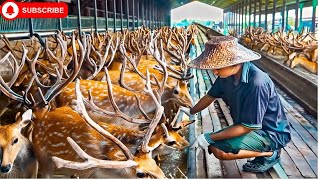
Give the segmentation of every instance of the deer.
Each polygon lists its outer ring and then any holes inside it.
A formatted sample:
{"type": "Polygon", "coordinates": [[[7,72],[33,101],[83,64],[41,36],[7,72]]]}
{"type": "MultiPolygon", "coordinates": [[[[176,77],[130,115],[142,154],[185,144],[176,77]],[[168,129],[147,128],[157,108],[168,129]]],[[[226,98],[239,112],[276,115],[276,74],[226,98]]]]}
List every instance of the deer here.
{"type": "Polygon", "coordinates": [[[257,33],[253,33],[253,28],[249,27],[246,32],[243,36],[242,40],[246,43],[248,43],[248,37],[251,37],[250,43],[259,43],[265,45],[259,50],[266,51],[268,55],[269,55],[279,60],[284,60],[283,63],[291,68],[293,68],[299,65],[308,71],[315,74],[317,73],[317,57],[318,55],[317,40],[314,35],[309,32],[305,32],[305,29],[299,33],[295,34],[291,31],[286,33],[282,30],[278,30],[277,32],[273,33],[259,31],[260,35],[256,36],[257,33]]]}
{"type": "MultiPolygon", "coordinates": [[[[47,86],[43,85],[38,78],[36,73],[34,73],[36,64],[37,58],[33,58],[32,61],[25,57],[26,58],[33,75],[31,80],[27,86],[27,90],[22,92],[24,93],[21,95],[15,93],[8,87],[8,83],[5,83],[0,77],[1,86],[0,88],[2,92],[11,98],[22,103],[26,106],[30,107],[34,110],[34,114],[36,127],[42,127],[44,122],[50,121],[51,123],[58,118],[58,115],[67,114],[71,114],[71,108],[66,107],[58,108],[53,111],[49,111],[49,107],[43,105],[48,105],[59,92],[77,76],[78,73],[84,58],[84,48],[78,39],[78,45],[80,56],[80,63],[77,59],[77,50],[74,38],[74,36],[72,37],[73,57],[72,58],[74,63],[73,67],[75,68],[72,74],[67,76],[69,79],[62,79],[62,73],[58,73],[61,69],[57,69],[57,75],[53,77],[55,77],[58,81],[48,90],[46,94],[43,94],[41,88],[47,88],[47,86]],[[32,85],[34,80],[36,85],[41,87],[39,88],[34,88],[39,91],[40,102],[36,102],[38,98],[35,100],[33,96],[28,93],[32,85]]],[[[166,125],[162,125],[161,124],[162,128],[158,127],[158,129],[155,134],[160,134],[153,137],[151,137],[152,131],[147,131],[148,137],[151,139],[149,143],[143,143],[148,145],[143,146],[144,153],[149,153],[149,155],[145,155],[146,157],[150,157],[150,153],[153,149],[162,145],[168,144],[178,148],[180,145],[181,150],[189,144],[182,138],[186,143],[181,143],[182,141],[176,139],[173,145],[172,136],[170,129],[165,131],[166,125]],[[154,148],[149,149],[148,146],[152,147],[152,138],[161,139],[161,142],[157,142],[154,148]],[[163,137],[164,133],[166,138],[160,138],[157,136],[163,137]]],[[[45,163],[49,162],[51,161],[44,161],[40,167],[40,174],[44,177],[49,177],[52,172],[52,163],[47,168],[45,163]]],[[[33,131],[33,137],[34,143],[37,143],[37,139],[42,135],[43,131],[33,131]]],[[[37,146],[36,155],[40,160],[42,153],[39,153],[44,145],[37,146]]],[[[134,177],[138,177],[145,176],[146,173],[142,173],[137,171],[133,171],[138,173],[134,174],[134,177]]],[[[23,52],[27,54],[27,50],[23,48],[23,52]]],[[[38,57],[40,49],[35,56],[38,57]]],[[[149,172],[149,175],[156,176],[150,172],[149,172]]],[[[110,128],[110,125],[105,126],[110,128]]],[[[159,177],[162,177],[161,172],[159,177]]],[[[149,165],[145,167],[150,168],[149,165]]],[[[154,96],[153,99],[157,99],[154,96]]],[[[160,112],[155,114],[161,114],[160,112]]],[[[153,123],[154,125],[159,123],[153,123]]],[[[149,87],[149,92],[151,91],[149,87]]],[[[114,154],[111,155],[114,157],[114,154]]],[[[129,171],[132,172],[132,169],[129,171]]],[[[144,161],[140,163],[144,163],[144,161]]],[[[124,174],[128,175],[127,173],[124,174]]]]}
{"type": "MultiPolygon", "coordinates": [[[[98,158],[114,160],[116,164],[122,164],[125,166],[116,166],[116,170],[112,171],[114,174],[119,173],[119,177],[136,177],[134,178],[146,176],[145,171],[152,175],[152,177],[161,178],[165,177],[160,169],[152,158],[149,151],[145,153],[141,152],[135,156],[134,165],[141,165],[135,174],[129,173],[129,170],[125,171],[121,169],[127,167],[124,162],[120,161],[125,157],[117,145],[110,145],[110,141],[98,135],[98,133],[89,126],[86,126],[85,122],[78,113],[69,107],[65,106],[46,113],[39,111],[34,112],[34,128],[32,136],[34,150],[40,165],[39,173],[43,177],[49,177],[53,174],[54,164],[50,156],[57,156],[74,160],[80,159],[72,153],[71,148],[68,152],[68,148],[66,140],[68,136],[73,137],[80,145],[80,142],[98,158]],[[67,127],[74,127],[69,129],[68,133],[66,131],[67,127]],[[144,166],[143,162],[148,164],[148,166],[144,166]],[[97,142],[95,146],[93,142],[97,142]],[[88,138],[81,138],[84,136],[88,138]],[[69,114],[66,117],[65,114],[69,114]],[[43,117],[40,119],[36,118],[43,117]]],[[[144,134],[141,132],[134,131],[120,127],[111,126],[110,124],[106,124],[99,123],[105,128],[111,131],[118,136],[122,137],[122,141],[126,142],[139,141],[144,134]],[[123,135],[127,132],[126,136],[123,135]]],[[[92,170],[88,172],[76,172],[78,174],[84,174],[86,176],[92,175],[92,173],[96,173],[97,170],[92,170]]],[[[31,115],[31,108],[26,113],[31,115]]],[[[114,168],[111,164],[111,167],[105,167],[108,168],[114,168]]],[[[73,170],[69,175],[74,174],[73,170]]],[[[159,108],[159,111],[163,111],[163,109],[159,108]]],[[[78,86],[78,95],[80,90],[78,86]]],[[[157,115],[156,119],[160,119],[157,115]]],[[[102,174],[100,170],[98,174],[102,174]]]]}
{"type": "MultiPolygon", "coordinates": [[[[169,150],[170,149],[175,149],[182,150],[186,147],[187,147],[189,143],[183,138],[179,135],[179,131],[183,129],[195,121],[182,121],[178,123],[175,126],[175,121],[171,122],[170,124],[166,121],[167,122],[163,123],[156,128],[155,132],[152,136],[153,139],[155,136],[155,141],[151,139],[149,144],[153,144],[154,147],[158,147],[160,144],[167,147],[170,146],[169,150]],[[165,137],[164,139],[164,135],[165,133],[165,137]]],[[[113,108],[115,112],[116,113],[108,112],[105,110],[100,108],[96,105],[94,103],[92,98],[91,91],[88,92],[90,101],[89,99],[90,108],[97,112],[103,112],[108,115],[121,117],[122,118],[128,121],[133,122],[137,122],[142,120],[132,120],[130,119],[124,114],[120,111],[118,106],[113,97],[112,86],[111,88],[112,82],[111,84],[110,76],[107,69],[105,68],[108,86],[108,94],[110,94],[109,99],[113,108]]],[[[152,95],[151,90],[149,90],[148,92],[154,101],[157,106],[159,106],[155,99],[157,99],[152,95]]],[[[150,119],[143,110],[140,106],[139,104],[139,110],[143,113],[146,118],[146,119],[150,119]]],[[[150,79],[147,78],[147,89],[151,89],[151,85],[148,85],[150,83],[150,79]]],[[[157,153],[153,153],[153,155],[164,155],[162,154],[164,153],[161,152],[157,153]]],[[[147,77],[149,77],[148,70],[147,72],[147,77]]],[[[161,148],[165,151],[167,149],[163,148],[161,148]]]]}
{"type": "MultiPolygon", "coordinates": [[[[146,113],[151,113],[155,110],[155,106],[152,101],[151,97],[142,93],[137,92],[133,93],[133,92],[119,86],[113,84],[112,88],[115,93],[115,99],[116,103],[121,105],[120,110],[129,116],[133,117],[137,116],[141,116],[141,115],[137,106],[134,106],[135,99],[135,93],[141,100],[140,105],[144,109],[146,113]],[[122,98],[126,96],[126,99],[122,98]]],[[[88,96],[87,91],[91,88],[94,93],[93,96],[94,101],[103,109],[109,110],[112,109],[110,105],[110,101],[108,101],[108,97],[110,96],[107,92],[108,86],[106,82],[102,82],[86,80],[82,80],[81,82],[82,91],[87,98],[88,96]]],[[[66,105],[75,106],[74,101],[75,97],[74,92],[74,83],[70,83],[70,84],[66,86],[56,99],[60,107],[61,106],[66,105]]],[[[166,78],[163,78],[160,89],[162,94],[165,94],[161,96],[161,102],[167,101],[170,96],[165,95],[168,94],[164,89],[166,78]]],[[[121,120],[114,122],[112,123],[127,123],[121,120]]],[[[104,118],[103,117],[92,117],[96,120],[104,118]]],[[[164,67],[164,72],[167,69],[164,67]]],[[[173,92],[170,89],[169,93],[173,92]]],[[[192,105],[190,102],[188,106],[192,105]]],[[[90,114],[94,112],[89,111],[90,114]]],[[[147,123],[145,122],[139,122],[142,123],[147,123]]]]}
{"type": "Polygon", "coordinates": [[[298,65],[300,65],[305,69],[312,73],[317,74],[318,68],[317,64],[318,54],[318,47],[317,40],[314,35],[309,32],[304,35],[301,33],[296,36],[292,35],[293,36],[290,42],[286,39],[282,39],[283,43],[287,44],[286,45],[286,48],[291,52],[288,56],[288,60],[284,62],[284,63],[292,68],[293,68],[298,65]]]}
{"type": "MultiPolygon", "coordinates": [[[[20,62],[20,66],[16,58],[12,58],[14,61],[12,68],[14,69],[14,74],[12,78],[9,82],[5,82],[0,75],[0,89],[2,93],[14,101],[16,101],[28,107],[32,107],[36,109],[37,106],[41,106],[46,105],[55,97],[55,93],[59,92],[65,85],[73,80],[76,76],[80,68],[83,61],[83,51],[80,52],[80,58],[77,58],[77,53],[75,49],[75,40],[74,35],[72,39],[73,47],[74,51],[73,64],[74,69],[72,73],[68,75],[68,79],[62,79],[62,74],[58,74],[64,69],[56,69],[58,75],[56,75],[56,83],[55,81],[51,87],[47,86],[40,82],[41,80],[36,72],[32,72],[36,70],[36,61],[40,54],[41,48],[35,53],[35,57],[31,60],[27,57],[28,51],[23,45],[22,48],[22,54],[20,62]],[[21,73],[24,62],[29,63],[30,73],[34,75],[21,94],[17,93],[11,89],[13,85],[17,79],[19,74],[21,73]],[[35,83],[38,88],[33,87],[35,83]]],[[[17,174],[17,178],[21,173],[23,175],[28,173],[31,171],[24,171],[31,167],[35,165],[31,160],[34,149],[30,148],[29,143],[18,134],[18,130],[16,129],[14,134],[16,137],[21,139],[21,145],[19,139],[14,139],[10,143],[11,145],[17,143],[16,149],[11,149],[5,151],[12,151],[10,152],[5,152],[3,158],[3,172],[8,172],[12,166],[9,161],[13,159],[15,155],[13,155],[21,150],[21,155],[25,155],[23,151],[27,149],[28,156],[19,156],[20,159],[16,162],[23,162],[20,167],[16,167],[17,171],[13,174],[17,174]],[[28,160],[30,157],[30,161],[28,167],[26,167],[25,160],[28,160]],[[12,156],[6,156],[12,152],[12,156]]],[[[23,125],[28,123],[30,120],[30,118],[21,118],[25,121],[18,121],[21,129],[23,125]]],[[[5,59],[9,61],[12,52],[8,52],[8,53],[5,59]]],[[[13,130],[15,125],[17,124],[13,124],[11,129],[13,130]]],[[[10,138],[8,133],[4,137],[10,138]]],[[[6,146],[2,141],[1,145],[6,146]]],[[[7,128],[8,132],[10,128],[7,128]]],[[[78,42],[81,46],[79,40],[78,42]]]]}
{"type": "MultiPolygon", "coordinates": [[[[80,51],[80,56],[79,61],[75,46],[75,38],[73,34],[72,40],[73,48],[73,56],[74,68],[72,74],[68,75],[69,79],[62,80],[62,74],[58,72],[61,70],[57,69],[56,81],[44,94],[42,89],[48,88],[48,86],[41,86],[41,80],[35,83],[40,95],[40,99],[32,96],[29,92],[33,81],[38,77],[33,77],[27,89],[23,91],[22,95],[13,91],[4,80],[0,76],[0,91],[12,99],[22,103],[30,109],[25,113],[30,114],[31,109],[33,110],[34,122],[34,128],[32,134],[32,140],[35,155],[39,163],[39,174],[43,177],[49,177],[52,175],[54,168],[50,154],[51,153],[56,156],[66,157],[56,148],[68,140],[59,136],[63,135],[72,137],[73,133],[69,134],[64,132],[66,127],[77,127],[73,125],[80,122],[80,131],[73,131],[78,133],[76,137],[81,136],[84,132],[92,133],[97,136],[93,136],[97,142],[98,141],[97,132],[93,131],[89,126],[85,127],[85,123],[78,113],[66,106],[65,107],[57,108],[50,112],[50,103],[57,94],[60,93],[61,89],[69,83],[76,77],[84,58],[84,51],[80,41],[78,40],[80,51]],[[59,126],[59,124],[67,123],[69,125],[63,126],[59,126]],[[69,116],[60,117],[63,114],[68,114],[69,116]],[[48,130],[43,131],[44,128],[48,128],[48,130]],[[52,125],[56,128],[51,129],[52,125]],[[61,141],[56,142],[57,139],[61,141]],[[47,144],[48,141],[52,143],[47,144]],[[53,137],[52,135],[57,135],[53,137]]],[[[155,116],[155,122],[151,121],[152,125],[147,131],[141,146],[141,152],[136,156],[135,163],[138,167],[134,174],[125,172],[125,174],[120,173],[120,177],[141,177],[145,176],[145,172],[140,172],[144,167],[151,177],[163,178],[165,177],[162,171],[151,157],[151,152],[153,147],[149,147],[148,142],[156,125],[157,125],[164,109],[157,102],[157,112],[155,116]],[[145,166],[142,164],[144,163],[148,164],[145,166]]],[[[108,157],[108,159],[116,159],[118,164],[123,164],[123,162],[119,162],[123,156],[121,156],[121,147],[119,152],[112,153],[108,154],[107,151],[111,150],[119,147],[116,145],[108,146],[107,142],[107,149],[100,151],[103,158],[108,157]]],[[[95,150],[106,144],[103,143],[110,141],[105,139],[98,143],[95,150]]],[[[66,150],[62,152],[67,154],[67,157],[72,157],[74,161],[79,157],[75,156],[70,156],[66,150]]],[[[34,71],[35,67],[34,65],[37,58],[34,58],[30,68],[34,71]]],[[[91,141],[87,141],[88,148],[93,148],[90,144],[91,141]]],[[[117,134],[118,128],[110,128],[115,130],[117,134]]],[[[135,132],[131,130],[131,134],[136,134],[135,132]]],[[[24,53],[26,53],[27,49],[23,49],[24,53]]],[[[150,89],[147,92],[152,93],[150,89]]],[[[36,72],[33,76],[37,76],[36,72]]],[[[136,133],[140,135],[141,137],[141,133],[136,133]]]]}
{"type": "MultiPolygon", "coordinates": [[[[77,104],[80,106],[73,110],[67,106],[58,108],[53,111],[47,113],[42,120],[37,124],[35,119],[34,139],[38,139],[34,143],[36,149],[36,153],[40,156],[39,164],[47,165],[39,171],[40,174],[51,175],[54,168],[53,166],[57,159],[62,158],[71,161],[79,161],[81,156],[77,156],[67,142],[68,137],[72,138],[80,147],[84,149],[93,157],[106,161],[106,163],[98,163],[98,167],[103,169],[92,169],[88,172],[72,171],[74,173],[88,177],[95,177],[95,173],[107,175],[104,171],[108,173],[112,173],[111,177],[115,176],[118,178],[130,178],[145,177],[149,176],[157,178],[165,178],[165,176],[151,156],[152,144],[148,143],[150,132],[145,134],[137,131],[120,126],[116,126],[106,123],[101,122],[97,124],[98,129],[94,128],[86,124],[89,118],[91,123],[94,123],[87,113],[83,102],[78,79],[76,82],[77,104]],[[130,142],[135,144],[141,142],[142,137],[144,138],[141,147],[135,147],[135,155],[132,154],[125,144],[130,142]],[[50,134],[41,134],[41,132],[51,132],[50,134]],[[100,130],[108,132],[100,134],[100,130]],[[50,141],[52,144],[46,144],[46,141],[50,141]],[[143,152],[145,145],[147,149],[143,152]],[[52,137],[51,134],[57,135],[52,137]],[[67,112],[68,116],[64,116],[67,112]],[[79,111],[80,115],[76,112],[79,111]],[[113,169],[112,171],[107,169],[113,169]]],[[[163,109],[159,107],[158,112],[154,118],[155,126],[160,119],[163,109]]],[[[86,168],[94,168],[90,162],[91,166],[86,166],[86,168]]],[[[83,170],[83,168],[71,168],[78,170],[83,170]]],[[[62,166],[57,165],[58,169],[62,166]]]]}
{"type": "Polygon", "coordinates": [[[23,135],[22,131],[31,121],[32,115],[29,110],[28,112],[25,112],[20,118],[20,113],[17,113],[16,118],[16,122],[8,125],[0,126],[0,146],[1,150],[0,155],[1,159],[0,160],[1,164],[0,171],[0,178],[36,178],[37,176],[38,165],[31,142],[28,138],[23,135]]]}
{"type": "MultiPolygon", "coordinates": [[[[120,44],[120,51],[123,57],[124,56],[125,56],[121,66],[120,64],[120,67],[121,71],[120,73],[118,68],[114,69],[108,70],[108,73],[111,78],[112,84],[115,85],[119,85],[124,88],[130,91],[140,91],[143,89],[144,83],[143,81],[144,77],[143,77],[137,73],[132,73],[128,72],[124,73],[124,69],[126,69],[126,59],[128,59],[134,67],[136,61],[131,59],[126,55],[124,55],[126,51],[123,44],[123,40],[120,44]],[[124,85],[122,80],[121,79],[125,79],[125,81],[129,84],[124,85]],[[120,80],[119,81],[119,77],[120,75],[120,80]],[[125,67],[123,68],[121,68],[121,67],[125,67]],[[130,82],[135,82],[133,83],[130,82]],[[128,85],[127,87],[125,86],[128,85]]],[[[172,131],[171,134],[173,135],[177,133],[173,130],[172,126],[168,126],[168,128],[172,131]]],[[[165,64],[158,58],[156,58],[156,59],[160,65],[161,63],[164,68],[165,64]]],[[[187,88],[183,89],[181,87],[181,90],[176,90],[177,92],[181,91],[185,91],[188,92],[187,88]]],[[[184,139],[180,139],[179,141],[174,141],[177,142],[182,142],[186,144],[184,139]]],[[[179,96],[181,97],[177,99],[183,99],[183,96],[179,96]]],[[[173,91],[169,90],[170,94],[173,91]]],[[[187,107],[190,104],[186,104],[187,107]]],[[[115,62],[111,63],[114,64],[114,63],[115,62]]],[[[114,104],[116,103],[111,103],[114,104]]]]}

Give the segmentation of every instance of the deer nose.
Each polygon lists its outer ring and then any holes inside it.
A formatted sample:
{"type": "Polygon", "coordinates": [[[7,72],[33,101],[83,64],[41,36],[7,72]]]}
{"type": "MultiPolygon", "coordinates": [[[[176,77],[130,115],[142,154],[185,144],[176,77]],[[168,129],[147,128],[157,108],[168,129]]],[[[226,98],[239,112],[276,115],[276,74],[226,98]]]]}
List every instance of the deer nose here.
{"type": "Polygon", "coordinates": [[[138,179],[139,178],[144,178],[146,176],[145,173],[139,172],[137,174],[138,179]]]}
{"type": "Polygon", "coordinates": [[[9,164],[10,165],[2,166],[1,165],[1,169],[0,169],[2,173],[6,173],[10,171],[11,169],[11,165],[9,164]]]}

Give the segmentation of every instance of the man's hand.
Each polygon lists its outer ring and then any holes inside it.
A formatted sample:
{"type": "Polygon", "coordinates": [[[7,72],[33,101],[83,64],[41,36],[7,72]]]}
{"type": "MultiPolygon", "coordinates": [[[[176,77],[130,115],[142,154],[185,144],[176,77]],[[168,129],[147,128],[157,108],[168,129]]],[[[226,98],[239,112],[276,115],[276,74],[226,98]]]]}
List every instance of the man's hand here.
{"type": "Polygon", "coordinates": [[[181,107],[180,110],[186,114],[186,115],[191,116],[190,109],[190,108],[185,107],[181,107]]]}
{"type": "Polygon", "coordinates": [[[206,140],[205,135],[206,134],[201,134],[201,136],[200,134],[194,143],[190,148],[195,148],[199,147],[203,149],[205,149],[209,147],[210,143],[206,140]]]}

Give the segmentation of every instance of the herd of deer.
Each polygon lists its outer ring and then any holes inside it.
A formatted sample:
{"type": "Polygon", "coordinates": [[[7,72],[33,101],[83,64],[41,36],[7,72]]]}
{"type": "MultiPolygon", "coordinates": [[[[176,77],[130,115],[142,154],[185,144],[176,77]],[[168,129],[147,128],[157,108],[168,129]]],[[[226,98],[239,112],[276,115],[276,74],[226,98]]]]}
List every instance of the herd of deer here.
{"type": "Polygon", "coordinates": [[[299,65],[308,71],[312,73],[317,74],[318,68],[317,59],[318,61],[318,41],[315,33],[307,32],[304,28],[300,33],[296,33],[291,30],[287,32],[280,30],[273,33],[266,30],[260,27],[254,28],[249,26],[245,31],[245,32],[240,38],[243,43],[252,49],[257,50],[264,51],[270,56],[278,60],[284,60],[284,64],[292,68],[293,68],[299,65]]]}
{"type": "Polygon", "coordinates": [[[166,177],[154,159],[157,156],[169,154],[177,149],[182,150],[190,144],[180,134],[182,129],[189,125],[193,121],[186,121],[176,122],[175,115],[180,106],[190,107],[193,103],[188,90],[187,80],[193,77],[187,72],[187,64],[190,59],[186,53],[196,30],[196,26],[190,26],[188,30],[166,27],[153,31],[143,28],[135,31],[131,31],[82,34],[75,32],[70,35],[58,32],[53,36],[45,38],[45,44],[43,48],[36,37],[26,40],[9,41],[5,36],[0,35],[0,60],[1,70],[0,77],[1,103],[0,116],[10,112],[19,112],[15,115],[8,115],[16,121],[12,124],[0,126],[0,177],[12,178],[17,177],[52,177],[57,168],[63,168],[63,175],[70,178],[73,174],[79,177],[112,178],[162,178],[166,177]]]}

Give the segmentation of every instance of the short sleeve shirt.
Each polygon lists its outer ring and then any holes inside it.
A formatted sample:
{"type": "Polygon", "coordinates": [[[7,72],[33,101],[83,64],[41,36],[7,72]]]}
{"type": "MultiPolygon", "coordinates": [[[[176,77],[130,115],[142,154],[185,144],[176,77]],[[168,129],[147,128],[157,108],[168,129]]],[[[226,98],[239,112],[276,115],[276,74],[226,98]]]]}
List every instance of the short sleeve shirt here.
{"type": "Polygon", "coordinates": [[[285,115],[284,110],[274,85],[269,76],[250,62],[243,63],[241,79],[238,84],[234,86],[234,75],[227,78],[222,78],[218,77],[207,94],[212,97],[222,98],[230,108],[230,112],[235,124],[240,124],[248,128],[255,129],[260,129],[267,133],[270,138],[275,144],[276,148],[282,148],[291,140],[289,123],[285,115]]]}

